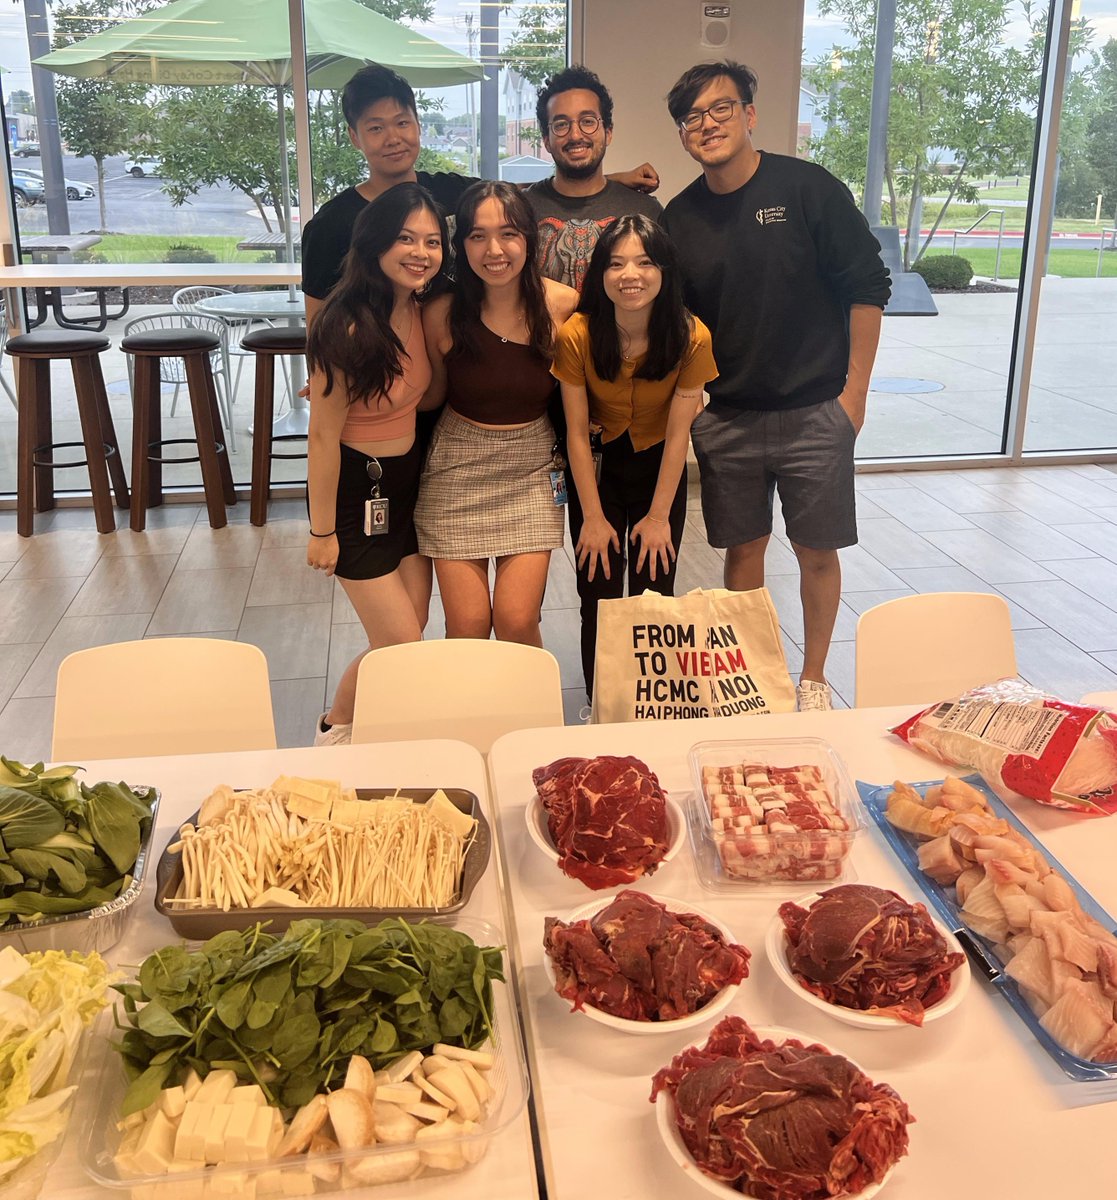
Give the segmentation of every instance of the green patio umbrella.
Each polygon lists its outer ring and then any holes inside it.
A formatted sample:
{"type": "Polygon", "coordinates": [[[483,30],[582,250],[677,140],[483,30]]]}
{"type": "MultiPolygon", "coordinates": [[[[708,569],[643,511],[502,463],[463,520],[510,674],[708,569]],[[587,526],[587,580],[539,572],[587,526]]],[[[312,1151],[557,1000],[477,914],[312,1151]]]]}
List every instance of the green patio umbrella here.
{"type": "MultiPolygon", "coordinates": [[[[164,6],[36,59],[35,64],[64,75],[168,86],[196,86],[242,84],[276,88],[289,261],[291,257],[290,190],[287,175],[287,145],[282,88],[292,80],[288,0],[175,0],[164,6]]],[[[351,0],[303,0],[308,79],[311,88],[339,88],[365,63],[376,62],[392,68],[417,87],[442,87],[482,79],[482,65],[351,0]]]]}

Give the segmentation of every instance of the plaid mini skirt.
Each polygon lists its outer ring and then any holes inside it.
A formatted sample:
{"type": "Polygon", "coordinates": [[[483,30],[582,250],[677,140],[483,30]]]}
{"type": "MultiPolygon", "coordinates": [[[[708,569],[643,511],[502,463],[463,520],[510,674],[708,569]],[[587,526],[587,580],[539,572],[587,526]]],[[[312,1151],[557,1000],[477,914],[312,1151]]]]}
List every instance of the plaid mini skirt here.
{"type": "Polygon", "coordinates": [[[555,504],[551,483],[555,431],[547,415],[520,428],[483,428],[465,420],[447,405],[435,428],[421,482],[414,517],[420,552],[433,558],[462,560],[486,558],[555,549],[564,543],[564,507],[555,504]]]}

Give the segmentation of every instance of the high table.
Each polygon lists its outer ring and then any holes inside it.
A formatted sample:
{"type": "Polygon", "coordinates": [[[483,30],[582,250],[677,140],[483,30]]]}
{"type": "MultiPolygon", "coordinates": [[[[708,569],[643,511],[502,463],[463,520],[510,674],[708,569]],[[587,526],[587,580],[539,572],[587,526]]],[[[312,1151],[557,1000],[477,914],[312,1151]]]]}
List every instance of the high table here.
{"type": "MultiPolygon", "coordinates": [[[[283,319],[289,326],[299,326],[305,323],[305,305],[302,297],[293,287],[285,292],[266,292],[234,293],[209,297],[198,301],[195,306],[199,311],[233,319],[283,319]]],[[[298,356],[291,356],[291,381],[292,397],[290,410],[273,422],[273,437],[306,437],[309,429],[309,407],[305,397],[300,394],[305,382],[303,360],[298,356]]]]}
{"type": "MultiPolygon", "coordinates": [[[[85,780],[116,779],[159,787],[162,795],[153,845],[156,860],[181,823],[197,809],[201,800],[221,782],[236,787],[266,787],[278,774],[339,779],[343,785],[359,787],[462,787],[475,793],[492,821],[487,799],[484,761],[475,749],[462,742],[436,740],[411,742],[105,761],[86,764],[85,780]]],[[[345,1194],[364,1200],[388,1200],[421,1192],[435,1200],[528,1200],[538,1194],[529,1121],[526,1112],[493,1140],[483,1161],[464,1172],[425,1178],[418,1184],[358,1189],[345,1194]]],[[[153,906],[155,869],[152,861],[135,914],[122,941],[105,954],[114,965],[136,966],[155,949],[182,940],[153,906]]],[[[65,1145],[42,1195],[53,1200],[88,1200],[129,1195],[93,1186],[78,1163],[78,1122],[71,1122],[65,1145]]],[[[501,893],[498,850],[494,843],[494,856],[463,913],[503,929],[507,925],[501,893]]],[[[86,1074],[82,1088],[96,1087],[97,1081],[86,1074]]]]}
{"type": "MultiPolygon", "coordinates": [[[[543,918],[566,915],[599,895],[560,874],[529,839],[524,818],[533,769],[566,755],[634,754],[653,768],[669,795],[678,798],[692,789],[686,752],[701,740],[820,736],[838,748],[853,778],[882,783],[942,778],[944,768],[886,734],[889,727],[912,710],[904,708],[558,728],[515,732],[496,741],[488,762],[514,921],[512,933],[537,1109],[546,1188],[549,1199],[698,1200],[707,1193],[684,1176],[661,1143],[649,1097],[652,1074],[688,1044],[703,1042],[713,1022],[681,1033],[634,1037],[590,1021],[553,993],[543,971],[543,918]]],[[[875,1080],[892,1084],[914,1113],[909,1156],[900,1161],[883,1194],[901,1200],[987,1200],[1112,1195],[1114,1174],[1117,1083],[1074,1084],[1062,1074],[996,992],[976,976],[959,1010],[925,1027],[866,1031],[838,1022],[788,992],[764,958],[764,933],[780,902],[815,890],[811,885],[736,899],[708,893],[698,883],[689,846],[637,887],[703,909],[718,917],[752,953],[749,976],[729,1009],[754,1024],[790,1026],[850,1056],[875,1080]]],[[[1117,816],[1094,821],[1018,799],[1011,806],[1109,913],[1117,913],[1117,816]]],[[[852,851],[856,879],[920,898],[913,882],[871,823],[852,851]]]]}

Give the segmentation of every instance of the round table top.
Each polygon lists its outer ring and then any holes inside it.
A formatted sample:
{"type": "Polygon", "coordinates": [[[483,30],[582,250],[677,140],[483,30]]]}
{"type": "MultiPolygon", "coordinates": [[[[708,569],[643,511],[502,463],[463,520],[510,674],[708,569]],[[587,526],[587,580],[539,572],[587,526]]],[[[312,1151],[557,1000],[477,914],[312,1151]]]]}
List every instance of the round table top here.
{"type": "Polygon", "coordinates": [[[293,297],[286,291],[259,291],[213,296],[196,302],[196,310],[224,317],[231,317],[287,319],[292,321],[305,319],[305,307],[303,298],[300,293],[293,297]]]}

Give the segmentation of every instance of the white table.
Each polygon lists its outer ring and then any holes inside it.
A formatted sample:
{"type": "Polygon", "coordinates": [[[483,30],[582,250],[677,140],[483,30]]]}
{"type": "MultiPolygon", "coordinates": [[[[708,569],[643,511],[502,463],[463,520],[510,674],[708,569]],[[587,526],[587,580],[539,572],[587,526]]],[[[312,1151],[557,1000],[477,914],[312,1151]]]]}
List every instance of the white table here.
{"type": "MultiPolygon", "coordinates": [[[[689,1032],[638,1037],[612,1031],[576,1013],[550,989],[543,970],[543,917],[564,916],[597,895],[559,873],[530,840],[523,820],[534,768],[566,755],[634,754],[654,769],[668,793],[678,798],[691,789],[686,753],[697,740],[821,736],[839,748],[853,778],[881,783],[942,778],[943,768],[884,732],[910,709],[871,710],[517,731],[498,740],[490,753],[490,772],[514,917],[516,958],[538,1110],[546,1188],[550,1199],[698,1200],[707,1193],[685,1178],[660,1142],[649,1097],[651,1075],[686,1045],[704,1040],[712,1022],[689,1032]]],[[[1117,1084],[1072,1084],[1051,1061],[997,993],[976,977],[960,1010],[926,1027],[867,1032],[840,1023],[795,997],[780,983],[764,957],[763,934],[783,895],[740,899],[712,895],[699,887],[689,847],[640,885],[642,890],[688,902],[719,917],[752,952],[750,975],[729,1010],[757,1025],[789,1025],[846,1053],[875,1078],[893,1085],[914,1113],[909,1155],[899,1163],[883,1195],[901,1200],[1080,1197],[1113,1195],[1117,1084]],[[1110,1100],[1079,1108],[1084,1096],[1110,1100]]],[[[1011,805],[1110,914],[1117,912],[1117,817],[1088,821],[1025,800],[1011,805]]],[[[918,899],[914,883],[872,825],[858,840],[853,855],[857,878],[918,899]]]]}
{"type": "MultiPolygon", "coordinates": [[[[292,287],[286,292],[255,292],[213,296],[198,301],[195,306],[200,311],[225,318],[284,320],[289,326],[302,326],[305,322],[305,306],[302,296],[292,287]]],[[[305,383],[303,359],[295,354],[291,363],[291,381],[292,397],[290,410],[273,422],[273,437],[291,436],[306,437],[309,429],[309,408],[305,396],[299,395],[305,383]]]]}
{"type": "MultiPolygon", "coordinates": [[[[414,742],[124,760],[88,763],[85,778],[94,781],[105,778],[158,786],[162,795],[154,844],[156,860],[173,833],[218,783],[240,787],[266,786],[279,774],[340,779],[343,785],[369,787],[461,787],[476,793],[492,822],[483,759],[473,747],[455,741],[418,741],[414,742]]],[[[491,1142],[486,1158],[463,1173],[426,1178],[420,1183],[346,1192],[357,1200],[386,1200],[415,1194],[417,1187],[433,1200],[495,1200],[528,1200],[537,1194],[531,1133],[526,1112],[491,1142]]],[[[182,940],[154,907],[154,861],[150,866],[138,908],[123,940],[106,955],[119,966],[136,966],[153,950],[182,940]]],[[[93,1186],[78,1163],[78,1132],[75,1121],[42,1196],[55,1200],[92,1200],[129,1194],[93,1186]]],[[[506,919],[499,881],[498,851],[494,844],[494,856],[463,913],[505,929],[506,919]]]]}

